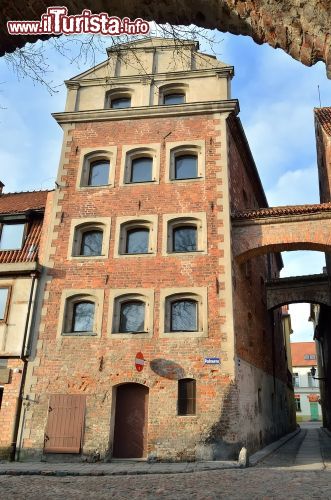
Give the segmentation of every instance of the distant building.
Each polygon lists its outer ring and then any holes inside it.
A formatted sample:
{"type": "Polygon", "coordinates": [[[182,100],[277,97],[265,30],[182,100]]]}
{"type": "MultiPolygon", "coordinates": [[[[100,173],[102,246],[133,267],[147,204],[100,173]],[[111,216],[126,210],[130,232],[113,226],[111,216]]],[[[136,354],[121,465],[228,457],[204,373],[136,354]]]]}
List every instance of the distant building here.
{"type": "Polygon", "coordinates": [[[39,286],[39,280],[41,268],[39,264],[40,246],[42,241],[44,212],[49,191],[42,191],[11,193],[2,193],[3,184],[0,182],[0,459],[15,455],[16,444],[18,435],[18,426],[23,400],[23,391],[27,370],[32,337],[39,286]]]}
{"type": "Polygon", "coordinates": [[[296,411],[297,421],[321,420],[322,416],[320,401],[320,397],[319,382],[312,377],[311,368],[315,366],[316,372],[315,377],[318,377],[317,362],[317,358],[315,342],[297,342],[295,343],[291,343],[293,375],[293,382],[296,406],[296,411]]]}

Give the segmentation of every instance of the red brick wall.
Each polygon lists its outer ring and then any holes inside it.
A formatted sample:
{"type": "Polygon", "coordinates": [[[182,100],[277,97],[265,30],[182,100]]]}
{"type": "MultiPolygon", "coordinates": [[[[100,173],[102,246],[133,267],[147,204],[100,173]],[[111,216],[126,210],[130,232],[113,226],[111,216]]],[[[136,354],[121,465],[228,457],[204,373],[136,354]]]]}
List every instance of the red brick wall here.
{"type": "Polygon", "coordinates": [[[15,373],[12,371],[16,368],[23,370],[23,362],[20,360],[14,359],[8,361],[7,367],[11,369],[9,383],[1,385],[4,389],[3,397],[0,412],[0,459],[9,459],[10,447],[12,441],[15,422],[15,418],[19,393],[22,373],[15,373]]]}
{"type": "MultiPolygon", "coordinates": [[[[268,255],[260,255],[239,265],[234,258],[233,264],[234,286],[234,313],[236,348],[236,352],[239,357],[270,374],[275,372],[276,376],[285,382],[287,369],[285,359],[285,351],[281,326],[281,320],[280,309],[272,313],[267,313],[265,283],[268,278],[268,255]],[[276,324],[273,332],[272,323],[276,324]]],[[[228,137],[231,207],[234,212],[249,208],[255,208],[259,206],[254,193],[254,180],[249,178],[239,149],[229,130],[228,137]]],[[[274,254],[269,254],[271,277],[280,275],[274,254]]]]}
{"type": "Polygon", "coordinates": [[[62,179],[64,198],[58,211],[64,221],[54,228],[59,236],[51,243],[56,249],[54,256],[54,269],[48,270],[53,280],[46,286],[50,296],[44,303],[44,327],[39,337],[43,344],[43,350],[38,353],[40,365],[33,370],[39,381],[30,388],[40,399],[40,404],[33,407],[33,417],[26,426],[32,431],[24,443],[26,448],[41,448],[49,393],[82,393],[87,395],[87,410],[84,451],[89,452],[97,447],[104,453],[108,447],[111,423],[112,387],[120,382],[135,381],[148,385],[150,389],[148,448],[162,458],[193,458],[196,441],[207,441],[210,434],[220,437],[230,433],[228,419],[221,415],[223,393],[227,396],[226,404],[230,405],[228,380],[219,367],[203,366],[203,356],[227,356],[222,350],[222,335],[225,318],[224,305],[217,294],[216,279],[220,272],[219,260],[222,255],[218,247],[220,240],[218,229],[222,223],[216,213],[223,208],[216,205],[216,174],[219,169],[215,163],[219,158],[215,148],[221,139],[215,128],[220,122],[210,117],[186,117],[129,121],[86,123],[78,124],[70,132],[70,153],[66,155],[68,173],[62,179]],[[184,334],[175,339],[159,338],[159,298],[160,288],[181,287],[208,287],[209,338],[185,338],[184,334]],[[110,288],[150,288],[155,290],[153,339],[115,339],[110,336],[110,326],[107,321],[110,288]],[[72,288],[100,288],[105,290],[102,332],[102,338],[56,338],[59,316],[59,307],[62,290],[72,288]],[[208,255],[174,257],[161,255],[162,233],[162,214],[175,213],[206,212],[208,231],[208,255]],[[109,260],[79,263],[67,260],[69,231],[72,218],[99,216],[112,218],[109,260]],[[116,216],[158,214],[159,218],[157,255],[153,257],[122,258],[113,259],[116,216]],[[206,139],[206,180],[201,182],[164,183],[165,149],[162,139],[167,136],[169,142],[206,139]],[[160,184],[118,187],[122,145],[161,143],[160,184]],[[98,148],[106,146],[118,146],[115,187],[108,189],[75,190],[81,148],[98,148]],[[197,417],[176,417],[177,381],[158,376],[151,368],[150,362],[160,357],[178,364],[184,375],[197,379],[197,417]],[[141,375],[134,370],[135,352],[142,350],[148,363],[141,375]]]}

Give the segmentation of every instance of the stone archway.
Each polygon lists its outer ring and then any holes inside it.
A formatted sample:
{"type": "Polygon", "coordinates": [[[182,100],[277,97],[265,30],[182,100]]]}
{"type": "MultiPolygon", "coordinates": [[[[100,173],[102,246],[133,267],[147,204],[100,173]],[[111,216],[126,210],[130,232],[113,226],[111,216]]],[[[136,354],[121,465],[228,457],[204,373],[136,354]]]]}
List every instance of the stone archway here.
{"type": "MultiPolygon", "coordinates": [[[[121,2],[114,2],[110,0],[100,0],[97,5],[97,12],[104,12],[121,17],[127,16],[133,19],[138,17],[160,23],[170,23],[176,25],[187,25],[194,24],[198,26],[236,34],[251,36],[257,44],[267,43],[275,48],[281,48],[294,58],[306,65],[310,66],[321,60],[326,63],[328,77],[331,78],[331,55],[329,29],[331,23],[329,0],[303,0],[299,2],[280,0],[276,2],[271,0],[252,0],[245,2],[238,0],[198,0],[194,2],[187,0],[161,0],[157,2],[151,2],[147,0],[125,0],[121,2]]],[[[0,57],[6,52],[11,52],[29,42],[35,41],[46,36],[12,36],[7,33],[6,20],[39,20],[49,6],[55,5],[53,1],[45,0],[38,2],[27,2],[20,0],[14,3],[9,0],[2,1],[0,21],[0,57]]],[[[62,0],[61,5],[66,6],[71,14],[80,14],[84,8],[96,12],[95,2],[91,0],[79,0],[75,3],[71,0],[62,0]]]]}
{"type": "Polygon", "coordinates": [[[318,274],[316,275],[312,275],[274,279],[266,282],[267,306],[269,310],[275,309],[286,304],[309,302],[308,303],[322,304],[327,306],[331,306],[331,290],[329,277],[325,274],[318,274]]]}
{"type": "Polygon", "coordinates": [[[249,210],[234,214],[232,226],[232,241],[234,257],[239,264],[253,257],[271,252],[276,252],[296,250],[313,250],[327,253],[331,251],[331,202],[323,204],[267,208],[255,210],[249,210]]]}

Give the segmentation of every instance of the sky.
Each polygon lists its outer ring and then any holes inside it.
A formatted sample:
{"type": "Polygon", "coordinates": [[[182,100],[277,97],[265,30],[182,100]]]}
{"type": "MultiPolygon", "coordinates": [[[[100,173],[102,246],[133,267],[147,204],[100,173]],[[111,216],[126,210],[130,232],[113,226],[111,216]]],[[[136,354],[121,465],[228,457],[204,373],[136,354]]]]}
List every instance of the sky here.
{"type": "MultiPolygon", "coordinates": [[[[235,67],[235,74],[232,84],[232,97],[240,99],[240,115],[270,206],[312,203],[319,203],[313,109],[319,106],[319,88],[322,106],[331,105],[331,81],[326,78],[325,64],[320,63],[310,68],[304,66],[279,49],[275,50],[265,44],[260,46],[247,37],[213,32],[216,41],[211,45],[201,40],[201,50],[213,53],[221,60],[235,67]]],[[[64,109],[66,91],[63,81],[91,67],[91,61],[80,60],[80,67],[55,51],[51,42],[43,42],[42,46],[52,72],[45,75],[56,89],[56,93],[51,95],[46,88],[27,79],[18,79],[13,70],[4,59],[0,59],[0,178],[5,184],[5,192],[53,188],[60,155],[62,131],[50,114],[64,109]]],[[[282,252],[284,263],[283,276],[291,276],[320,273],[324,264],[324,255],[319,252],[282,252]]],[[[308,320],[310,306],[306,304],[290,305],[293,332],[291,341],[312,341],[313,329],[308,320]]],[[[105,52],[96,54],[97,63],[107,58],[105,52]]]]}

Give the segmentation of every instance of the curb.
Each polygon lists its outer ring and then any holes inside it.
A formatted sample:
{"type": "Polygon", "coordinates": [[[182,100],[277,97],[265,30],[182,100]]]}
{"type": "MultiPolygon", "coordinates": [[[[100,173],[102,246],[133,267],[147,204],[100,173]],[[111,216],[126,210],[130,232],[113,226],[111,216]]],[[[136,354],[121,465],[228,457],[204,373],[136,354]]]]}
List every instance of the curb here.
{"type": "Polygon", "coordinates": [[[302,431],[300,427],[291,433],[287,434],[278,440],[268,445],[262,449],[258,451],[249,457],[249,467],[252,467],[256,465],[283,445],[298,434],[298,433],[302,431]]]}
{"type": "Polygon", "coordinates": [[[324,427],[321,427],[322,431],[324,431],[325,434],[330,438],[331,438],[331,434],[330,430],[324,427]]]}
{"type": "Polygon", "coordinates": [[[126,476],[166,474],[178,474],[200,472],[205,472],[219,470],[227,470],[240,468],[238,462],[231,462],[220,464],[220,462],[215,461],[215,465],[209,464],[204,465],[203,462],[195,463],[195,466],[188,466],[187,468],[179,467],[177,471],[174,463],[172,470],[169,463],[164,463],[164,469],[161,468],[144,470],[143,468],[135,470],[133,469],[113,470],[109,469],[97,470],[64,470],[59,467],[53,470],[30,469],[6,469],[0,470],[0,476],[45,476],[49,477],[84,476],[126,476]]]}

